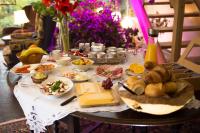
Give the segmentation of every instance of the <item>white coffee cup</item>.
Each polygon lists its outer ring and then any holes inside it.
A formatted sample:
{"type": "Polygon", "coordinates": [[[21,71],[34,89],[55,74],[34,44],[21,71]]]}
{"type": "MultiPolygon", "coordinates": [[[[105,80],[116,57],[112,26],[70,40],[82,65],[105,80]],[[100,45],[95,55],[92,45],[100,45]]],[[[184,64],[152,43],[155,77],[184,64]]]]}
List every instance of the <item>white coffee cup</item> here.
{"type": "Polygon", "coordinates": [[[89,52],[88,54],[88,58],[96,58],[96,54],[98,53],[95,52],[89,52]]]}
{"type": "Polygon", "coordinates": [[[100,59],[104,58],[106,54],[105,52],[100,52],[98,53],[97,54],[97,58],[100,59]]]}
{"type": "Polygon", "coordinates": [[[107,58],[115,58],[116,56],[116,52],[111,52],[107,53],[107,58]]]}

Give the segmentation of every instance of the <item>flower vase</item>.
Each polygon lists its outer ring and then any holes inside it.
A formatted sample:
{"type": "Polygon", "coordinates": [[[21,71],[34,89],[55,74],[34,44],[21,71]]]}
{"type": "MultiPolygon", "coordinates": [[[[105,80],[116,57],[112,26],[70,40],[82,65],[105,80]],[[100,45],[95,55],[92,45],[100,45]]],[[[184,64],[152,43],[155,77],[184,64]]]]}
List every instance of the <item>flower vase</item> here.
{"type": "Polygon", "coordinates": [[[61,48],[63,52],[67,52],[68,51],[70,47],[69,40],[69,33],[68,22],[64,17],[60,22],[59,30],[60,34],[60,39],[61,47],[63,48],[61,48]]]}

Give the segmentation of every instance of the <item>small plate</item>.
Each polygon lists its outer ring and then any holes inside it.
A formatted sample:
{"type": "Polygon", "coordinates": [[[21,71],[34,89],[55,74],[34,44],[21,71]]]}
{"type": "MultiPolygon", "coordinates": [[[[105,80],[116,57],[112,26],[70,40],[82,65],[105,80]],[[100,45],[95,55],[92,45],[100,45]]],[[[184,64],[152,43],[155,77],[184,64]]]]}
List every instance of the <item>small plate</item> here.
{"type": "Polygon", "coordinates": [[[91,76],[90,78],[86,72],[65,72],[63,75],[63,76],[68,78],[75,82],[83,82],[87,81],[91,79],[91,76]],[[73,76],[70,76],[71,73],[73,76]]]}
{"type": "Polygon", "coordinates": [[[126,69],[125,72],[128,76],[141,76],[143,74],[137,74],[133,72],[129,69],[126,69]]]}
{"type": "Polygon", "coordinates": [[[49,96],[60,97],[67,93],[71,90],[72,90],[73,86],[73,83],[69,78],[56,76],[49,76],[47,80],[43,81],[40,85],[41,87],[44,86],[48,83],[51,82],[59,81],[59,80],[65,83],[68,87],[64,92],[55,94],[48,94],[48,92],[46,92],[41,88],[41,92],[46,95],[49,96]]]}

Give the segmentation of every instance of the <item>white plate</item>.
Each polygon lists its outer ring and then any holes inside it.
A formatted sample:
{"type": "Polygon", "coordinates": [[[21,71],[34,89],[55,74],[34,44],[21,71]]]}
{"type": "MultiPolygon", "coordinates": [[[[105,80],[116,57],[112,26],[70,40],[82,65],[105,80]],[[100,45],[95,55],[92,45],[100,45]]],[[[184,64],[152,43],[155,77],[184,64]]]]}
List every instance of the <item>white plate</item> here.
{"type": "Polygon", "coordinates": [[[41,65],[53,65],[55,67],[50,70],[46,71],[43,72],[49,73],[53,71],[54,69],[58,67],[59,66],[55,63],[45,62],[47,63],[42,63],[37,65],[37,66],[34,67],[34,71],[36,71],[37,67],[39,67],[41,65]]]}
{"type": "Polygon", "coordinates": [[[50,82],[54,82],[59,80],[63,82],[68,85],[68,87],[64,92],[57,94],[54,95],[52,94],[53,95],[45,93],[44,90],[41,89],[41,92],[46,95],[49,96],[59,97],[67,93],[71,90],[72,90],[73,86],[73,82],[69,79],[65,77],[53,76],[49,76],[47,80],[46,80],[41,83],[41,86],[45,85],[50,82]]]}
{"type": "Polygon", "coordinates": [[[179,110],[185,106],[185,104],[189,103],[192,99],[190,99],[183,105],[175,106],[163,104],[149,104],[139,103],[136,101],[135,100],[124,97],[121,97],[121,98],[124,102],[125,103],[132,109],[136,111],[150,114],[157,115],[164,115],[172,113],[179,110]],[[140,106],[140,108],[137,108],[137,106],[140,106]]]}
{"type": "Polygon", "coordinates": [[[20,64],[22,65],[18,65],[14,66],[11,70],[10,68],[10,72],[17,74],[23,75],[26,74],[34,73],[35,70],[34,69],[40,64],[29,64],[30,67],[27,69],[31,72],[27,73],[19,73],[15,72],[17,68],[19,68],[27,65],[24,65],[20,64]]]}

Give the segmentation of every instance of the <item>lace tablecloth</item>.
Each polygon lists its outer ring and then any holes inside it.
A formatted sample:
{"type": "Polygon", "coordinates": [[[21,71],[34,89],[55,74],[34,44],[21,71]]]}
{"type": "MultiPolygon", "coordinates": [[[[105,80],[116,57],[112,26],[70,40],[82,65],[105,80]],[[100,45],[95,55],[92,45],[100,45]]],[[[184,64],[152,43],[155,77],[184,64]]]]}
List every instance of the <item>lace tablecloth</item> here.
{"type": "MultiPolygon", "coordinates": [[[[93,107],[89,108],[81,108],[78,103],[76,99],[64,106],[60,106],[60,104],[74,94],[72,93],[74,92],[70,92],[63,96],[58,98],[46,96],[40,91],[39,87],[35,86],[32,81],[29,74],[22,77],[22,78],[15,87],[14,90],[14,94],[19,102],[22,108],[27,119],[27,123],[30,127],[30,129],[34,131],[36,133],[43,132],[45,131],[45,127],[54,123],[54,121],[58,120],[66,116],[71,113],[76,111],[87,112],[96,112],[100,111],[119,112],[120,112],[127,109],[129,107],[122,103],[120,105],[114,106],[93,107]]],[[[143,57],[140,55],[134,55],[130,53],[125,64],[118,64],[125,69],[132,63],[143,63],[143,57]]],[[[66,67],[58,67],[54,72],[53,70],[52,74],[60,76],[63,71],[70,70],[74,69],[73,66],[68,66],[66,67]]],[[[94,68],[86,72],[92,77],[92,80],[98,81],[102,81],[103,79],[95,74],[95,70],[94,72],[96,66],[94,66],[94,68]]],[[[194,100],[189,104],[185,107],[192,108],[199,108],[200,106],[200,101],[199,101],[194,98],[194,100]]],[[[124,74],[122,79],[119,80],[123,80],[127,76],[124,74]]]]}

